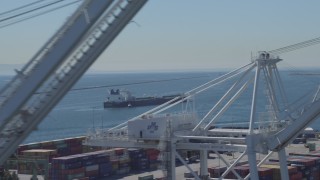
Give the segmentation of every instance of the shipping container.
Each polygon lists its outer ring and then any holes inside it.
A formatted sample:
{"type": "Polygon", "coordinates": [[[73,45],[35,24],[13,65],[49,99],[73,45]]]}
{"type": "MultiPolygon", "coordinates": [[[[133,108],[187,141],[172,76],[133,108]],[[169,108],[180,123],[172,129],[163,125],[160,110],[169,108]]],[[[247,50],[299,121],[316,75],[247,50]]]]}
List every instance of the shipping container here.
{"type": "Polygon", "coordinates": [[[56,150],[48,149],[33,149],[29,150],[25,150],[21,152],[24,157],[29,157],[27,156],[34,157],[49,157],[51,155],[56,155],[57,153],[57,151],[56,150]]]}
{"type": "Polygon", "coordinates": [[[218,178],[225,172],[227,168],[225,167],[211,167],[209,171],[210,173],[210,177],[213,178],[218,178]]]}
{"type": "Polygon", "coordinates": [[[238,166],[234,167],[234,169],[242,178],[246,177],[249,173],[249,167],[241,166],[238,166]]]}

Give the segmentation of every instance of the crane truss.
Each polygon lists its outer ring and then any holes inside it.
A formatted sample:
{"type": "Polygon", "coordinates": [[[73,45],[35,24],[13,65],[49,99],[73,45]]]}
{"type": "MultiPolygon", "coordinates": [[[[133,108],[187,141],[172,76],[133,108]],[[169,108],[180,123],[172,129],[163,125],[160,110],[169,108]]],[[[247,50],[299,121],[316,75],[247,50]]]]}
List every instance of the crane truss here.
{"type": "Polygon", "coordinates": [[[141,8],[146,2],[146,0],[120,0],[116,1],[110,0],[106,1],[86,0],[81,5],[67,21],[21,70],[17,74],[0,92],[1,96],[0,103],[0,164],[3,164],[6,159],[14,152],[17,147],[37,126],[41,121],[86,71],[90,66],[108,46],[141,8]]]}
{"type": "Polygon", "coordinates": [[[281,179],[289,179],[286,163],[285,147],[308,125],[319,116],[320,112],[319,100],[316,95],[311,98],[308,104],[301,105],[299,108],[293,108],[289,105],[277,65],[282,59],[271,55],[267,52],[259,52],[259,55],[251,63],[208,82],[187,92],[183,95],[181,100],[175,99],[157,107],[112,128],[108,129],[97,129],[87,136],[85,144],[95,146],[120,147],[153,148],[159,148],[159,144],[164,143],[169,144],[171,149],[169,154],[171,163],[167,168],[171,169],[169,179],[175,179],[175,158],[178,158],[190,171],[196,179],[202,179],[208,177],[207,166],[207,152],[212,150],[225,164],[228,168],[221,176],[222,179],[230,172],[240,179],[258,179],[258,167],[262,164],[276,151],[280,157],[281,175],[281,179]],[[171,134],[169,138],[163,138],[153,141],[147,141],[142,138],[133,138],[128,135],[128,122],[136,120],[144,116],[159,114],[172,107],[226,81],[232,79],[236,79],[225,93],[207,113],[200,119],[195,119],[198,123],[190,131],[168,130],[171,134]],[[250,114],[248,120],[241,123],[246,125],[247,128],[238,129],[216,128],[217,122],[222,119],[223,115],[232,105],[249,87],[252,87],[252,97],[250,114]],[[200,150],[201,167],[200,176],[196,175],[183,158],[179,155],[178,150],[200,150]],[[250,165],[250,173],[247,177],[242,178],[233,168],[247,157],[250,165]],[[257,110],[262,89],[267,103],[267,118],[259,119],[257,110]],[[232,164],[218,152],[222,151],[237,152],[242,153],[232,164]],[[265,158],[257,165],[256,153],[265,155],[265,158]]]}

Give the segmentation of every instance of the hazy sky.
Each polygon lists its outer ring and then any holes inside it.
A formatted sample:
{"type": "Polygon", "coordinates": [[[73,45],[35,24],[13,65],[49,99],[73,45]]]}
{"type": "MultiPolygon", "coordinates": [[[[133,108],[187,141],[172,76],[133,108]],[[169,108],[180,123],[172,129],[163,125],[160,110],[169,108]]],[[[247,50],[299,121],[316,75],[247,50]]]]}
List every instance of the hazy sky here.
{"type": "MultiPolygon", "coordinates": [[[[173,70],[235,68],[247,64],[250,60],[251,52],[256,52],[262,50],[271,50],[310,39],[320,37],[320,15],[319,10],[320,0],[271,0],[265,1],[249,0],[150,0],[143,8],[134,19],[140,26],[130,23],[93,65],[93,69],[108,71],[128,71],[141,70],[145,71],[160,70],[173,70]]],[[[60,26],[76,7],[74,6],[56,11],[12,26],[0,29],[0,55],[2,64],[15,64],[26,63],[47,40],[60,26]]],[[[304,67],[319,67],[320,45],[311,47],[284,54],[280,56],[286,61],[282,63],[283,66],[304,67]]],[[[0,13],[34,1],[36,0],[1,0],[0,13]]]]}

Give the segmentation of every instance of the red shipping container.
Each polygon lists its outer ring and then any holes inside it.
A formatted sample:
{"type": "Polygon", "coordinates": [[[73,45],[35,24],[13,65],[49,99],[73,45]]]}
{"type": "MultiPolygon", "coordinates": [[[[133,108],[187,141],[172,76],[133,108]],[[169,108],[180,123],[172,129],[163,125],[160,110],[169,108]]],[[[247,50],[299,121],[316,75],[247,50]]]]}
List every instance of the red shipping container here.
{"type": "Polygon", "coordinates": [[[236,177],[233,172],[230,171],[225,177],[227,179],[237,179],[237,175],[236,177]]]}
{"type": "Polygon", "coordinates": [[[214,169],[217,167],[209,167],[208,170],[209,173],[214,173],[214,169]]]}
{"type": "Polygon", "coordinates": [[[297,173],[290,175],[289,179],[292,180],[301,180],[303,177],[302,172],[297,172],[297,173]]]}
{"type": "Polygon", "coordinates": [[[320,176],[319,177],[319,172],[318,171],[314,171],[310,174],[312,174],[313,180],[319,180],[320,176]]]}
{"type": "Polygon", "coordinates": [[[248,175],[249,173],[249,167],[243,166],[237,166],[233,168],[235,169],[234,170],[242,177],[244,177],[248,175]]]}
{"type": "Polygon", "coordinates": [[[272,169],[270,168],[259,167],[258,170],[258,174],[260,177],[269,176],[267,175],[272,175],[273,173],[272,169]]]}
{"type": "Polygon", "coordinates": [[[123,148],[114,148],[115,154],[118,156],[120,156],[124,154],[125,149],[123,148]]]}
{"type": "Polygon", "coordinates": [[[157,160],[158,159],[158,155],[156,154],[155,154],[148,156],[148,159],[151,160],[157,160]]]}
{"type": "Polygon", "coordinates": [[[148,156],[157,155],[158,155],[160,151],[156,149],[146,149],[146,153],[148,156]]]}

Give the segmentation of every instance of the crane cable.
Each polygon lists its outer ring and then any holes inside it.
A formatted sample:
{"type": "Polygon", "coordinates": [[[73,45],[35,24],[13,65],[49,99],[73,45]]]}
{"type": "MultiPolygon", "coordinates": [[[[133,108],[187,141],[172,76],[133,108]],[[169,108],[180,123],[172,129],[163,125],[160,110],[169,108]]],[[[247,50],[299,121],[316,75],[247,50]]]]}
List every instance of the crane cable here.
{"type": "Polygon", "coordinates": [[[0,13],[0,17],[4,15],[9,14],[13,12],[17,11],[30,6],[37,4],[43,1],[46,1],[44,0],[39,0],[35,2],[34,2],[21,6],[17,8],[12,9],[4,12],[0,13]]]}
{"type": "Polygon", "coordinates": [[[274,50],[268,51],[270,54],[277,55],[285,53],[292,51],[293,51],[303,48],[318,44],[320,43],[320,37],[316,38],[305,41],[291,45],[280,48],[274,50]]]}
{"type": "MultiPolygon", "coordinates": [[[[33,7],[35,8],[28,10],[30,9],[24,10],[26,11],[19,12],[8,17],[7,17],[0,19],[0,22],[3,22],[17,17],[33,12],[53,5],[61,2],[65,0],[57,0],[53,2],[51,2],[37,7],[33,7]]],[[[27,7],[31,5],[26,5],[23,7],[27,7]]],[[[21,7],[19,8],[15,8],[17,9],[21,9],[21,7]]],[[[13,11],[12,9],[11,11],[13,11]]]]}
{"type": "MultiPolygon", "coordinates": [[[[13,21],[5,22],[8,20],[19,17],[20,16],[30,13],[35,11],[46,7],[51,6],[59,2],[65,1],[63,0],[57,0],[59,1],[49,3],[49,4],[44,5],[40,7],[37,7],[31,10],[30,10],[17,14],[11,16],[6,18],[0,19],[0,28],[3,28],[17,23],[36,17],[59,9],[75,4],[82,0],[76,0],[60,6],[52,8],[48,10],[26,17],[13,21]],[[1,23],[2,21],[2,25],[1,23]]],[[[20,8],[15,8],[18,9],[22,9],[20,8]]],[[[28,6],[27,4],[26,6],[28,6]]],[[[8,10],[7,12],[9,12],[8,10]]],[[[2,14],[4,14],[3,12],[2,14]]]]}
{"type": "MultiPolygon", "coordinates": [[[[30,10],[27,10],[23,12],[16,14],[0,19],[0,28],[3,28],[23,21],[42,15],[53,11],[73,4],[78,2],[82,0],[79,0],[75,1],[46,11],[24,18],[11,22],[9,22],[1,26],[1,22],[4,22],[18,17],[35,11],[55,4],[66,0],[56,0],[56,1],[45,4],[41,6],[36,7],[30,10]]],[[[270,54],[277,55],[292,51],[303,48],[318,44],[320,43],[320,37],[319,37],[317,38],[316,38],[298,43],[280,48],[274,50],[268,51],[270,54]]],[[[12,12],[17,11],[22,9],[39,3],[44,1],[46,0],[39,0],[34,2],[33,2],[14,9],[0,13],[0,17],[3,15],[8,14],[12,12]]]]}

